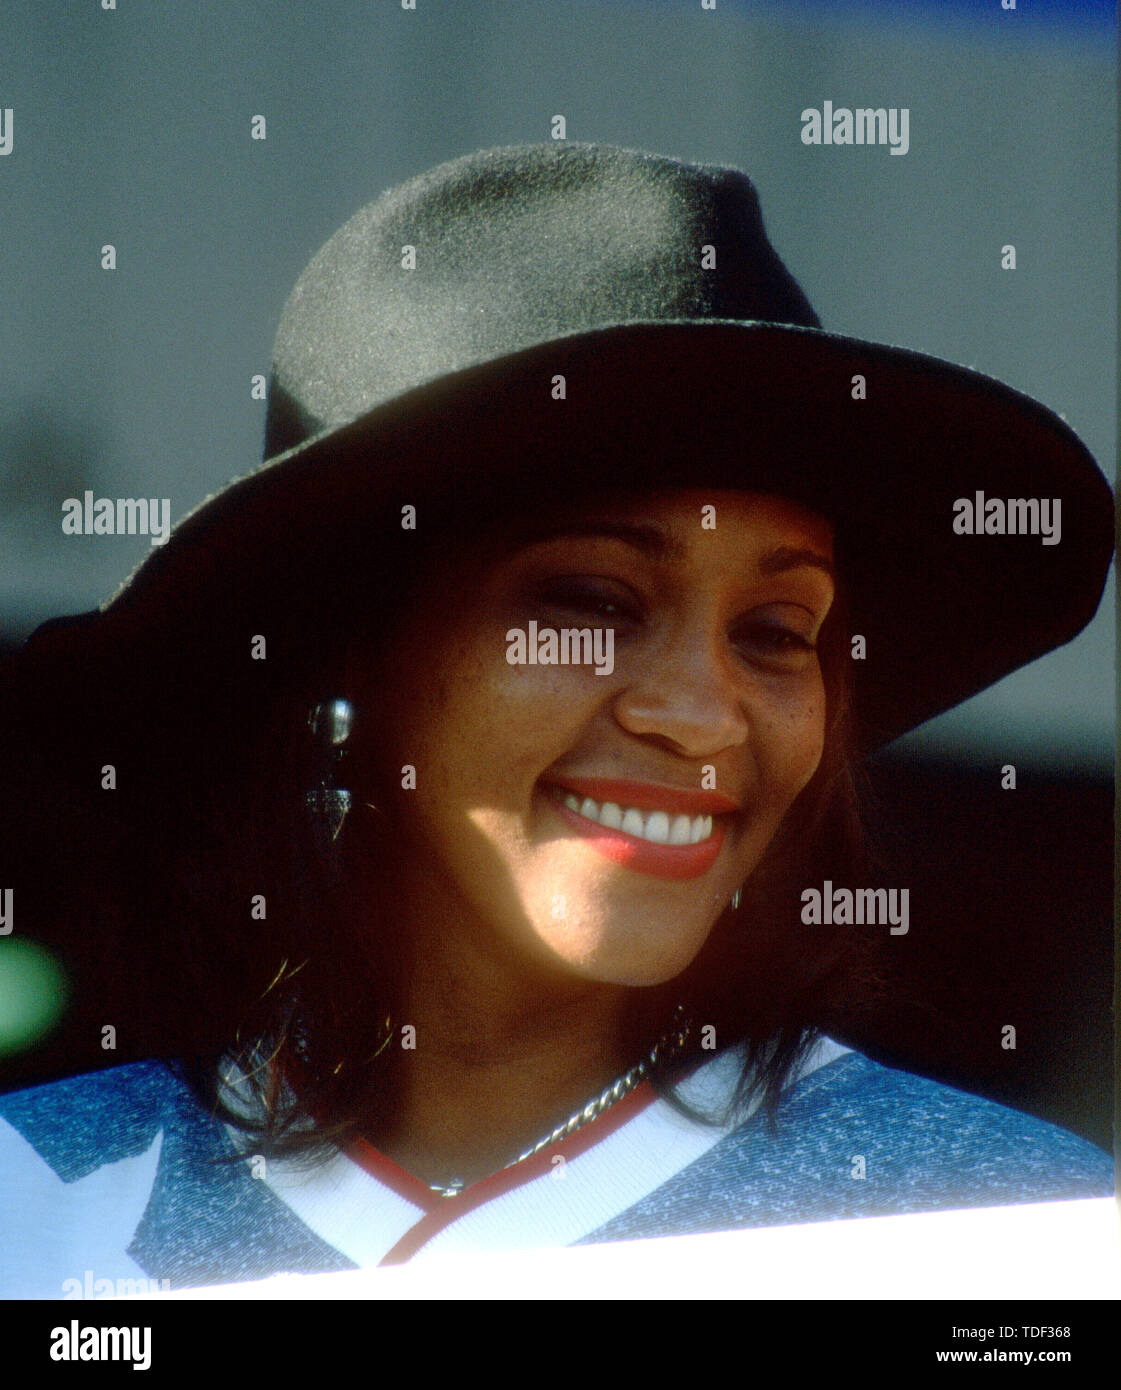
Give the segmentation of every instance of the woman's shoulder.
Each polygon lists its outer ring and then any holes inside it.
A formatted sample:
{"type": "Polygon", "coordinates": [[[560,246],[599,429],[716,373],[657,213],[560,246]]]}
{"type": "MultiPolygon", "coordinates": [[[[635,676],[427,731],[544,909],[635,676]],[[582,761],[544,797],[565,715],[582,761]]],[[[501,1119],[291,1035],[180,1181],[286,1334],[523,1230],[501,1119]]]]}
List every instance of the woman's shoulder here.
{"type": "Polygon", "coordinates": [[[591,1242],[971,1207],[1102,1197],[1114,1192],[1113,1159],[1095,1145],[1049,1122],[925,1077],[885,1065],[825,1039],[825,1060],[793,1082],[784,1094],[773,1121],[760,1109],[668,1182],[587,1238],[591,1242]]]}
{"type": "Polygon", "coordinates": [[[818,1141],[851,1140],[864,1133],[885,1157],[913,1162],[950,1163],[976,1171],[1010,1166],[1027,1170],[1041,1166],[1095,1178],[1107,1173],[1112,1181],[1112,1159],[1105,1151],[1054,1123],[925,1076],[882,1063],[848,1048],[823,1067],[796,1082],[784,1096],[771,1141],[777,1150],[798,1148],[811,1126],[818,1141]]]}
{"type": "Polygon", "coordinates": [[[352,1266],[304,1225],[243,1163],[230,1162],[236,1151],[225,1127],[198,1101],[176,1064],[142,1062],[90,1073],[0,1096],[0,1217],[5,1233],[0,1246],[0,1297],[92,1296],[83,1287],[134,1288],[137,1278],[159,1279],[162,1287],[187,1287],[289,1271],[308,1272],[352,1266]]]}
{"type": "Polygon", "coordinates": [[[143,1061],[74,1076],[0,1095],[0,1120],[16,1132],[65,1183],[80,1179],[101,1166],[135,1156],[149,1149],[159,1132],[171,1125],[204,1124],[208,1117],[194,1099],[180,1074],[170,1063],[143,1061]]]}
{"type": "Polygon", "coordinates": [[[137,1278],[147,1273],[127,1252],[150,1201],[161,1161],[165,1132],[175,1125],[175,1112],[191,1116],[186,1090],[168,1066],[153,1062],[143,1062],[82,1074],[0,1095],[0,1219],[5,1233],[0,1247],[0,1297],[70,1297],[87,1285],[113,1291],[138,1289],[137,1278]]]}

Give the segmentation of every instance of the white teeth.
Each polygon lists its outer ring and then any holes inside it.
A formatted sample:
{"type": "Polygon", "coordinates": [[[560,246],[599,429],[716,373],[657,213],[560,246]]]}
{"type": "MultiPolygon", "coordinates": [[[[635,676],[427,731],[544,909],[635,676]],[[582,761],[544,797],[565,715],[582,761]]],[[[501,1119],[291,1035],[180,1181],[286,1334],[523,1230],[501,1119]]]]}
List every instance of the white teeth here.
{"type": "Polygon", "coordinates": [[[700,815],[695,817],[679,814],[671,818],[666,812],[656,811],[644,813],[634,808],[623,808],[616,803],[608,802],[601,805],[589,797],[581,798],[571,792],[562,796],[565,805],[585,818],[612,830],[620,830],[625,833],[657,844],[677,846],[695,845],[711,837],[713,829],[712,815],[700,815]]]}

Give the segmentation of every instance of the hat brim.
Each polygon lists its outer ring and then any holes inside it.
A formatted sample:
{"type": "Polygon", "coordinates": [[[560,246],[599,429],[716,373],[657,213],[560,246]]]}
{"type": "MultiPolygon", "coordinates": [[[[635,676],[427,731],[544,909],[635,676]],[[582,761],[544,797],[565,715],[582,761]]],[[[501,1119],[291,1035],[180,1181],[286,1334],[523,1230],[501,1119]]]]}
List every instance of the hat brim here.
{"type": "Polygon", "coordinates": [[[796,500],[834,521],[838,562],[851,594],[852,631],[865,637],[866,656],[854,662],[858,730],[866,752],[924,722],[1077,635],[1097,610],[1113,549],[1112,493],[1090,454],[1071,429],[1041,404],[978,372],[901,348],[771,322],[690,321],[616,324],[556,340],[443,377],[278,456],[210,498],[188,515],[96,615],[47,625],[31,638],[27,656],[74,681],[98,674],[135,682],[161,666],[152,653],[174,643],[203,691],[229,650],[247,651],[245,630],[225,639],[248,594],[256,618],[295,584],[312,584],[322,557],[360,534],[374,547],[381,527],[400,528],[400,507],[414,505],[423,528],[426,500],[445,508],[480,484],[515,490],[529,506],[564,489],[592,501],[610,488],[708,487],[773,493],[796,500]],[[955,534],[955,501],[984,498],[1060,500],[1061,536],[1054,545],[1039,534],[955,534]],[[563,400],[552,387],[563,376],[563,400]]]}

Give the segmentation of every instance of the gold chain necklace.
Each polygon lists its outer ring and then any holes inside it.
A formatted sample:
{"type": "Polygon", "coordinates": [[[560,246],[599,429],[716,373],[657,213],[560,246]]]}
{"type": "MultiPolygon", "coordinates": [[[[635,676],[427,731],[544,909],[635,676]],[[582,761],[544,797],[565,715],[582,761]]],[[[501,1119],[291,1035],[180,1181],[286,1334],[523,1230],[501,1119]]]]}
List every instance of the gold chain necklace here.
{"type": "MultiPolygon", "coordinates": [[[[678,1004],[669,1027],[664,1031],[645,1057],[603,1090],[600,1094],[516,1158],[507,1168],[512,1168],[534,1156],[546,1148],[568,1137],[589,1123],[638,1086],[660,1060],[668,1061],[679,1055],[686,1045],[691,1028],[691,1020],[686,1016],[685,1005],[678,1004]]],[[[428,1184],[430,1190],[444,1197],[455,1198],[467,1186],[462,1179],[453,1179],[448,1185],[428,1184]]]]}

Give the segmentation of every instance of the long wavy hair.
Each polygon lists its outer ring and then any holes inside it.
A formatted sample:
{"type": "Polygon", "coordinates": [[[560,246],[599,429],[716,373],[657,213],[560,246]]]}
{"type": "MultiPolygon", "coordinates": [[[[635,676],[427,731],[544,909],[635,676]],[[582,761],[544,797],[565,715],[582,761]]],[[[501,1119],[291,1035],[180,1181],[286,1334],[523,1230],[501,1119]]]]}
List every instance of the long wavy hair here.
{"type": "MultiPolygon", "coordinates": [[[[376,826],[359,834],[345,827],[330,863],[316,850],[304,798],[316,775],[307,712],[317,702],[339,693],[344,648],[360,622],[365,643],[385,642],[392,621],[399,621],[422,574],[454,565],[455,535],[430,525],[426,540],[392,538],[338,572],[349,599],[341,620],[325,624],[316,600],[292,600],[291,676],[251,732],[223,750],[221,776],[206,780],[191,814],[164,842],[176,844],[169,870],[181,922],[193,924],[194,941],[177,941],[162,984],[170,1009],[193,1011],[196,1041],[180,1064],[196,1094],[216,1116],[241,1130],[252,1153],[317,1163],[395,1112],[401,1080],[399,1029],[408,966],[389,895],[377,892],[380,847],[376,826]]],[[[632,990],[619,1042],[625,1056],[643,1057],[682,1003],[694,1021],[690,1044],[676,1056],[660,1057],[649,1077],[658,1094],[704,1123],[724,1124],[761,1102],[773,1123],[782,1090],[823,1031],[881,988],[866,939],[849,927],[803,926],[799,893],[825,879],[858,883],[867,862],[852,706],[849,620],[843,577],[818,641],[828,711],[822,759],[742,891],[740,907],[723,911],[698,955],[682,974],[663,985],[632,990]],[[697,1114],[674,1091],[685,1073],[714,1054],[699,1048],[702,1026],[719,1051],[740,1047],[744,1063],[732,1104],[718,1115],[697,1114]]],[[[376,740],[376,711],[357,709],[355,722],[376,740]]],[[[363,783],[361,800],[378,802],[378,787],[363,783]]],[[[490,534],[503,533],[490,515],[490,534]]]]}

